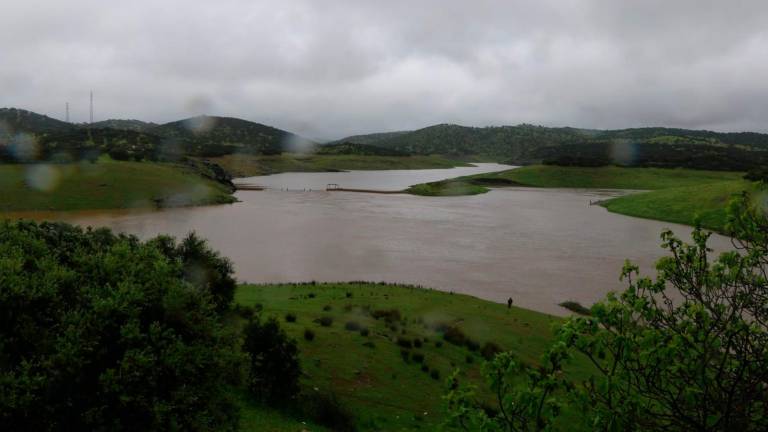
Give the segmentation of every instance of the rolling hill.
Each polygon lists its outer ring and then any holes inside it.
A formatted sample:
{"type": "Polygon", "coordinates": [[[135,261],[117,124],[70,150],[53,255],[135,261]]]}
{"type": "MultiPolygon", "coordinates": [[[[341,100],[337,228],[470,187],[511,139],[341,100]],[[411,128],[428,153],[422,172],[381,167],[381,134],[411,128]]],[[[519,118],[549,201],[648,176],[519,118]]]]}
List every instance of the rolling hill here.
{"type": "Polygon", "coordinates": [[[587,143],[631,143],[640,145],[651,144],[673,144],[677,146],[704,146],[734,148],[745,151],[768,150],[768,134],[748,132],[730,133],[669,128],[643,128],[612,130],[594,130],[565,127],[557,128],[529,125],[486,127],[469,127],[452,124],[439,124],[414,131],[352,136],[339,141],[372,145],[413,154],[437,154],[455,157],[464,157],[521,164],[541,161],[546,156],[551,156],[555,151],[541,151],[540,149],[571,145],[566,151],[577,150],[579,145],[587,143]]]}
{"type": "Polygon", "coordinates": [[[0,108],[0,137],[4,136],[11,136],[18,133],[22,133],[43,134],[70,130],[75,127],[73,124],[62,121],[40,114],[30,111],[14,108],[0,108]]]}
{"type": "Polygon", "coordinates": [[[181,147],[189,154],[207,156],[214,156],[235,153],[277,154],[287,150],[298,142],[314,144],[308,140],[286,131],[262,124],[236,118],[211,116],[199,116],[168,123],[149,129],[150,133],[160,136],[176,145],[181,147]]]}

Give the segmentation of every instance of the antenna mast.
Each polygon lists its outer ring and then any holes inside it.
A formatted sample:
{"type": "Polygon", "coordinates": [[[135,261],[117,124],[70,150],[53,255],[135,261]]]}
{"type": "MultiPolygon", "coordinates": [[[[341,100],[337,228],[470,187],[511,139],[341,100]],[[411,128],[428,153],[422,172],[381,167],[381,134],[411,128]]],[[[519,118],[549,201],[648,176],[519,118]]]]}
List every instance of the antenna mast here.
{"type": "Polygon", "coordinates": [[[66,122],[69,123],[70,121],[69,108],[69,104],[67,101],[65,104],[65,113],[66,111],[65,118],[66,122]]]}
{"type": "Polygon", "coordinates": [[[90,122],[92,125],[93,121],[93,92],[91,89],[90,96],[90,122]]]}

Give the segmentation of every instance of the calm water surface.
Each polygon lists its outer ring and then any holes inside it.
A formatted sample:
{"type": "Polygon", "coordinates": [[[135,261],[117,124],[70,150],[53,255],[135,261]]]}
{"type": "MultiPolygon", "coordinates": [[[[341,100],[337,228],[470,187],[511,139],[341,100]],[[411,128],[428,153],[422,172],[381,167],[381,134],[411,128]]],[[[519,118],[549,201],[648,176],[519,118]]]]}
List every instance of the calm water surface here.
{"type": "MultiPolygon", "coordinates": [[[[337,192],[285,192],[278,189],[324,188],[328,182],[351,188],[400,189],[415,183],[504,168],[494,164],[482,164],[475,168],[459,168],[451,170],[373,171],[342,173],[299,173],[250,178],[246,182],[268,185],[276,190],[238,192],[239,204],[135,213],[117,212],[58,214],[56,218],[83,225],[104,226],[148,238],[162,232],[180,236],[194,229],[234,262],[239,280],[253,282],[365,280],[403,282],[470,294],[502,303],[511,296],[517,305],[555,314],[567,313],[556,305],[567,299],[590,305],[609,291],[623,288],[617,277],[625,259],[629,258],[648,271],[661,255],[659,233],[668,226],[689,240],[689,227],[613,214],[588,202],[616,195],[617,191],[504,188],[479,196],[441,198],[337,192]]],[[[715,235],[711,244],[722,251],[729,246],[727,239],[715,235]]]]}

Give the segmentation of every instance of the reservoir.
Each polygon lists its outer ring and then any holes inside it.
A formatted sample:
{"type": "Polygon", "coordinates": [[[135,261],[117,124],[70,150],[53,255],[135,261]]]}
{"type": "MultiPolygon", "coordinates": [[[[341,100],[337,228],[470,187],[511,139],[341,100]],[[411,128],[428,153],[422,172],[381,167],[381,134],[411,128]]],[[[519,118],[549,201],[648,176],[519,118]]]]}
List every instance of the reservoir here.
{"type": "MultiPolygon", "coordinates": [[[[625,193],[621,191],[515,188],[499,188],[483,195],[456,197],[424,197],[401,194],[390,195],[324,191],[328,183],[347,188],[398,190],[417,183],[510,168],[495,164],[479,164],[475,167],[433,170],[361,171],[338,173],[290,173],[242,179],[238,182],[267,186],[267,191],[237,191],[238,204],[150,211],[117,211],[47,214],[45,218],[53,218],[86,226],[103,226],[147,238],[164,232],[179,237],[193,230],[209,240],[210,244],[234,262],[237,278],[244,282],[347,281],[357,280],[398,282],[469,294],[502,303],[511,297],[516,305],[558,315],[569,313],[557,304],[570,299],[589,306],[610,291],[624,288],[618,277],[625,259],[632,260],[648,273],[664,251],[660,247],[660,231],[669,228],[689,242],[691,227],[612,214],[590,202],[625,193]]],[[[729,249],[730,240],[716,234],[709,243],[717,250],[729,249]]]]}

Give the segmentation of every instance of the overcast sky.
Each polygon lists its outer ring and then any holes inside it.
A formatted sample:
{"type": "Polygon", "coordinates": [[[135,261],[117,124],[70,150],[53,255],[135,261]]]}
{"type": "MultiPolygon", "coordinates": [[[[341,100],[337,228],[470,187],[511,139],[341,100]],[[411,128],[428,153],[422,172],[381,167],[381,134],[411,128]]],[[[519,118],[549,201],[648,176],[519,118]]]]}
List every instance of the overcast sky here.
{"type": "Polygon", "coordinates": [[[410,129],[446,122],[478,126],[527,123],[595,128],[617,128],[655,125],[735,131],[745,130],[768,131],[768,1],[644,0],[631,1],[549,0],[516,1],[392,0],[146,0],[107,1],[65,0],[2,0],[0,7],[0,105],[25,108],[63,119],[65,101],[70,101],[72,121],[87,121],[89,89],[95,92],[95,119],[128,118],[164,122],[200,114],[235,116],[280,127],[315,139],[336,138],[355,133],[410,129]]]}

